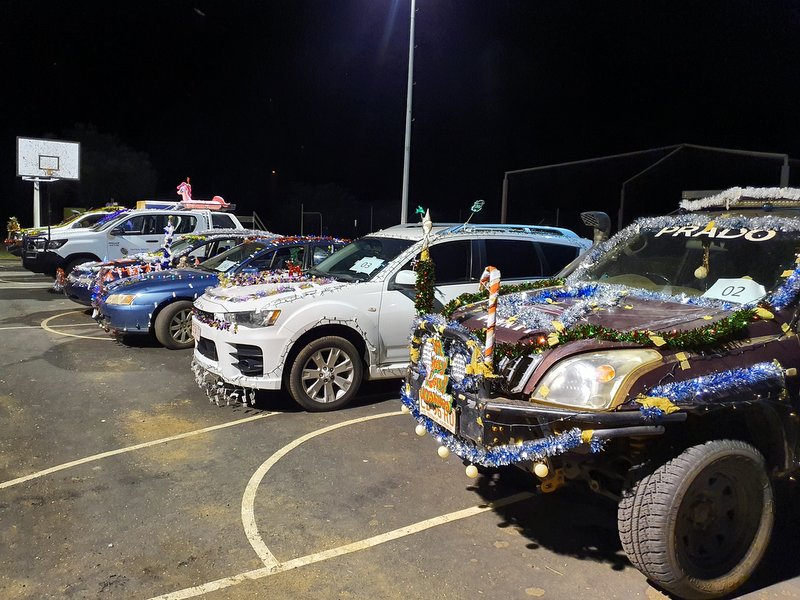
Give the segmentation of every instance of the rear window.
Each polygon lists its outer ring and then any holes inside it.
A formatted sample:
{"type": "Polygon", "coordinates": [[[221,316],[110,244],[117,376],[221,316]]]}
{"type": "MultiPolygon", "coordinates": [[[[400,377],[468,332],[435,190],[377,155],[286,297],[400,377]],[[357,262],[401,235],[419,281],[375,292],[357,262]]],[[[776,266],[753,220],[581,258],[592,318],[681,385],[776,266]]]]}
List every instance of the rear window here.
{"type": "Polygon", "coordinates": [[[223,213],[212,213],[211,216],[212,224],[212,228],[236,228],[237,226],[233,220],[230,215],[223,213]]]}
{"type": "Polygon", "coordinates": [[[435,276],[437,284],[452,284],[469,282],[471,278],[471,243],[468,239],[435,244],[430,247],[430,255],[435,267],[435,276]]]}
{"type": "Polygon", "coordinates": [[[544,274],[535,241],[522,240],[486,239],[485,243],[486,257],[486,266],[490,265],[499,269],[503,279],[529,278],[542,277],[544,274]]]}

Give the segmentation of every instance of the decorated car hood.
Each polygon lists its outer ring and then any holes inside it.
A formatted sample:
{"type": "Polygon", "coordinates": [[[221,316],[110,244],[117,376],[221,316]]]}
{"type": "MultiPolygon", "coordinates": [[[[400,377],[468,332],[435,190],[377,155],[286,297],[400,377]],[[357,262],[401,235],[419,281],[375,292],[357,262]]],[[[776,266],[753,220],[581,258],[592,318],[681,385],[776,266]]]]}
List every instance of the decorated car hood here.
{"type": "MultiPolygon", "coordinates": [[[[592,337],[593,332],[609,331],[618,332],[641,332],[647,334],[670,333],[682,331],[713,330],[713,326],[725,324],[742,309],[734,304],[724,306],[699,299],[690,300],[684,296],[670,296],[663,294],[639,294],[634,290],[620,286],[594,285],[553,288],[532,292],[523,292],[500,297],[498,302],[495,335],[496,342],[509,344],[534,343],[542,344],[542,338],[554,333],[580,330],[585,334],[580,337],[592,337]]],[[[488,313],[467,307],[453,315],[460,324],[472,330],[482,330],[488,326],[488,313]]]]}
{"type": "Polygon", "coordinates": [[[333,280],[310,277],[286,277],[276,276],[276,280],[271,282],[249,285],[218,286],[208,290],[194,302],[198,309],[210,312],[237,312],[257,309],[263,307],[265,303],[276,304],[292,301],[302,297],[314,296],[352,286],[352,282],[338,282],[333,280]]]}
{"type": "Polygon", "coordinates": [[[188,287],[195,290],[194,294],[199,295],[209,286],[217,286],[219,274],[192,268],[180,268],[154,272],[118,280],[108,285],[107,295],[115,293],[128,294],[137,294],[159,292],[170,292],[180,290],[184,290],[188,287]]]}

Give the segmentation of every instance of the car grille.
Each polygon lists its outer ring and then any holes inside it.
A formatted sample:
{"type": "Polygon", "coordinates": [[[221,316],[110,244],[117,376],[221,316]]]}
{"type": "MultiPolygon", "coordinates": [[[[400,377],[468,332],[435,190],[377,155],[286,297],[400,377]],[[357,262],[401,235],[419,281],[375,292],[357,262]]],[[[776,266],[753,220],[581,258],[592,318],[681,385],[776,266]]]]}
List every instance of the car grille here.
{"type": "Polygon", "coordinates": [[[202,322],[203,321],[207,323],[214,320],[214,314],[206,311],[201,310],[195,307],[194,312],[202,322]]]}
{"type": "Polygon", "coordinates": [[[30,252],[34,252],[43,251],[45,248],[46,239],[42,238],[27,238],[25,241],[24,249],[30,252]]]}
{"type": "Polygon", "coordinates": [[[230,353],[236,362],[235,366],[244,376],[259,376],[263,375],[263,355],[260,347],[251,345],[238,344],[234,344],[235,350],[230,353]]]}
{"type": "Polygon", "coordinates": [[[216,346],[213,341],[203,337],[198,340],[197,348],[198,352],[205,357],[211,360],[218,361],[218,356],[216,346]]]}

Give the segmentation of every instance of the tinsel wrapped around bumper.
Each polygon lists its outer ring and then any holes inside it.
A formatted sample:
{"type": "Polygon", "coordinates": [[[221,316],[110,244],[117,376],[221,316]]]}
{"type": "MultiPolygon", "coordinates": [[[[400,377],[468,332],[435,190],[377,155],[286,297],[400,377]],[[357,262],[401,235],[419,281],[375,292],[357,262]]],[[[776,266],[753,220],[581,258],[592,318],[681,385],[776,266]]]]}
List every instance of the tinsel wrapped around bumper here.
{"type": "Polygon", "coordinates": [[[574,428],[560,434],[518,444],[500,446],[484,449],[451,434],[420,414],[415,399],[406,393],[405,385],[401,389],[401,401],[410,411],[413,417],[442,445],[458,456],[472,464],[490,467],[500,467],[526,461],[535,461],[564,454],[584,444],[588,444],[592,453],[602,451],[602,440],[592,437],[586,439],[585,434],[580,428],[574,428]]]}
{"type": "Polygon", "coordinates": [[[219,406],[235,404],[254,404],[256,392],[255,389],[233,386],[224,382],[224,380],[193,360],[191,364],[191,368],[194,374],[197,385],[205,392],[211,402],[219,406]]]}

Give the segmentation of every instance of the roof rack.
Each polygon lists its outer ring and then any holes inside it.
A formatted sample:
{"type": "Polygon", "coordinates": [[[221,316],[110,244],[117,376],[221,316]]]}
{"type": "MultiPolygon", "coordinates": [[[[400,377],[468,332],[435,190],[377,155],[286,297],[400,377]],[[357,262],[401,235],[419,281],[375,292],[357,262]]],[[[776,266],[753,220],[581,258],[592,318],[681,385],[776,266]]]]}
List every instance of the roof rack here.
{"type": "Polygon", "coordinates": [[[221,207],[217,204],[213,205],[210,202],[208,206],[199,205],[203,201],[193,201],[198,204],[193,206],[188,206],[181,201],[165,200],[141,200],[136,202],[136,209],[151,209],[174,210],[184,210],[188,211],[202,209],[214,210],[216,212],[232,212],[236,209],[236,204],[230,204],[225,207],[221,207]]]}
{"type": "Polygon", "coordinates": [[[465,223],[453,226],[439,232],[439,235],[444,234],[460,232],[492,232],[501,233],[506,232],[536,234],[575,238],[579,237],[576,233],[568,229],[550,226],[529,225],[521,224],[486,224],[465,223]]]}
{"type": "Polygon", "coordinates": [[[727,210],[733,207],[741,207],[758,208],[768,205],[775,207],[800,207],[800,189],[784,187],[759,188],[751,187],[734,187],[727,190],[705,197],[693,200],[685,199],[680,202],[680,208],[691,211],[723,207],[727,210]]]}

